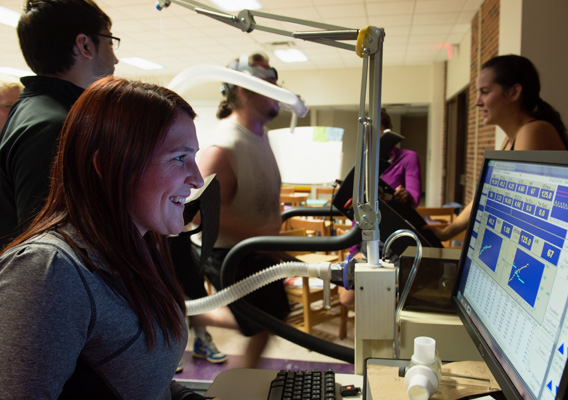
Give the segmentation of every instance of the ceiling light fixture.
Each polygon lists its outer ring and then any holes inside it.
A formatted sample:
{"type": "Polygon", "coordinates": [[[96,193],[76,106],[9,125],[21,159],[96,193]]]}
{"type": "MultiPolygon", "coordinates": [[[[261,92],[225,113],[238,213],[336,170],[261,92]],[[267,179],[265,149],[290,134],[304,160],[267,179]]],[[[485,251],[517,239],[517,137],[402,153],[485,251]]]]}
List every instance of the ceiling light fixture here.
{"type": "Polygon", "coordinates": [[[301,50],[294,48],[290,48],[286,49],[282,48],[283,49],[274,49],[273,52],[277,58],[284,62],[289,63],[300,62],[304,62],[308,61],[307,56],[301,50]]]}
{"type": "Polygon", "coordinates": [[[0,23],[6,25],[13,27],[17,27],[18,22],[21,15],[20,13],[12,10],[5,7],[0,6],[0,23]]]}
{"type": "Polygon", "coordinates": [[[139,57],[128,57],[126,58],[119,58],[120,62],[123,62],[134,67],[146,70],[153,70],[165,68],[161,65],[139,57]]]}
{"type": "Polygon", "coordinates": [[[256,0],[210,0],[222,9],[226,11],[237,11],[245,9],[252,10],[261,9],[262,5],[256,0]]]}

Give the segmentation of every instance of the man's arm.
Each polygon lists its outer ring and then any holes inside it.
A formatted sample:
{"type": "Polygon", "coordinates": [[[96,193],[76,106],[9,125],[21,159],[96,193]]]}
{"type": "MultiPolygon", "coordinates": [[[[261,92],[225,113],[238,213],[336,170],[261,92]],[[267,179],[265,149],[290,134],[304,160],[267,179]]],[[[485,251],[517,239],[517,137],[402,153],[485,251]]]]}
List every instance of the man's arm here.
{"type": "Polygon", "coordinates": [[[421,181],[421,173],[420,162],[417,153],[413,152],[409,152],[407,156],[405,172],[405,188],[408,193],[410,198],[408,199],[411,205],[415,208],[420,204],[422,188],[421,181]]]}

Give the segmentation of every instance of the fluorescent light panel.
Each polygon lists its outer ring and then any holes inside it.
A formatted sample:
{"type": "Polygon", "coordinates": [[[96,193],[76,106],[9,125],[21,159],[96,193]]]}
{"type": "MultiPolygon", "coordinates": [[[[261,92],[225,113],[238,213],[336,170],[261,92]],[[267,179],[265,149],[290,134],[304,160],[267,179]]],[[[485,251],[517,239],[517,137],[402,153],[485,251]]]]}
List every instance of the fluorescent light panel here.
{"type": "Polygon", "coordinates": [[[288,49],[276,49],[272,52],[282,61],[287,63],[300,62],[304,62],[309,61],[307,57],[301,50],[293,48],[288,49]]]}
{"type": "Polygon", "coordinates": [[[119,61],[141,69],[148,70],[152,70],[161,69],[164,67],[161,65],[139,57],[129,57],[127,58],[120,58],[119,61]]]}
{"type": "Polygon", "coordinates": [[[226,11],[239,11],[245,9],[254,10],[262,8],[262,5],[256,0],[210,0],[214,3],[220,8],[226,11]]]}
{"type": "Polygon", "coordinates": [[[13,27],[17,27],[18,22],[21,15],[20,13],[12,10],[5,7],[0,6],[0,23],[13,27]]]}

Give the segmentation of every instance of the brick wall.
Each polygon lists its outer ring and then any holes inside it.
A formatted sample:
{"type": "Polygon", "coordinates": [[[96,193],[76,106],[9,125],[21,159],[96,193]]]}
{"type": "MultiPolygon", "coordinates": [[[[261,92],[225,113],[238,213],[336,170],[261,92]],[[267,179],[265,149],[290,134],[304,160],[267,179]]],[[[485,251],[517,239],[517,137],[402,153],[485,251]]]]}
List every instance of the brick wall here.
{"type": "Polygon", "coordinates": [[[477,112],[475,104],[477,99],[476,80],[479,68],[485,62],[498,54],[499,24],[499,16],[500,4],[499,0],[485,0],[480,9],[473,19],[471,24],[471,55],[468,118],[467,153],[466,158],[467,162],[466,185],[466,202],[470,201],[473,197],[480,171],[482,161],[485,150],[491,150],[495,148],[495,126],[484,126],[482,121],[477,112]]]}

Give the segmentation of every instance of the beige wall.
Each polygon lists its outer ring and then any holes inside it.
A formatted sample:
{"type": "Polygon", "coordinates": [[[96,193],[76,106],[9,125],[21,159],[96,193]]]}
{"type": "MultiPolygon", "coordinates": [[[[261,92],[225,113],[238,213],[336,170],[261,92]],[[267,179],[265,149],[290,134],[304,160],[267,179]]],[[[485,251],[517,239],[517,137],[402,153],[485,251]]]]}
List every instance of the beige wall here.
{"type": "Polygon", "coordinates": [[[459,93],[468,85],[470,80],[469,67],[471,60],[471,29],[468,29],[461,42],[456,46],[454,46],[453,56],[447,63],[446,101],[450,99],[459,93]]]}
{"type": "Polygon", "coordinates": [[[540,74],[541,86],[541,98],[549,103],[560,112],[565,125],[568,124],[568,48],[567,42],[568,36],[568,1],[546,0],[523,0],[522,19],[521,50],[520,54],[530,59],[535,65],[540,74]]]}
{"type": "Polygon", "coordinates": [[[430,103],[428,125],[429,125],[428,140],[428,156],[426,162],[426,178],[425,197],[424,202],[426,206],[431,207],[440,206],[442,202],[442,173],[444,165],[443,155],[444,121],[443,122],[444,114],[443,110],[445,105],[444,90],[445,70],[444,63],[437,63],[432,66],[430,81],[432,94],[430,103]]]}
{"type": "Polygon", "coordinates": [[[500,28],[499,33],[499,54],[520,54],[521,50],[522,18],[522,1],[516,0],[500,0],[500,17],[499,24],[500,28]]]}
{"type": "MultiPolygon", "coordinates": [[[[523,6],[522,1],[516,0],[500,0],[500,15],[499,24],[500,28],[499,33],[499,55],[512,54],[521,54],[522,18],[522,10],[523,6]]],[[[500,128],[496,126],[495,137],[495,148],[498,150],[505,137],[504,131],[500,128]]]]}
{"type": "MultiPolygon", "coordinates": [[[[568,1],[542,0],[537,2],[533,0],[500,0],[500,15],[499,54],[520,54],[530,59],[535,65],[539,72],[541,83],[541,97],[559,111],[565,124],[568,120],[568,79],[566,79],[568,68],[568,55],[566,43],[568,36],[568,25],[565,20],[568,15],[568,1]]],[[[505,135],[499,127],[496,131],[496,146],[498,147],[505,135]]]]}

